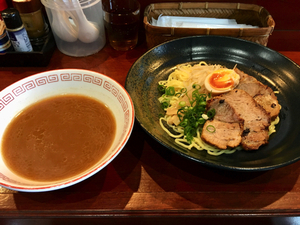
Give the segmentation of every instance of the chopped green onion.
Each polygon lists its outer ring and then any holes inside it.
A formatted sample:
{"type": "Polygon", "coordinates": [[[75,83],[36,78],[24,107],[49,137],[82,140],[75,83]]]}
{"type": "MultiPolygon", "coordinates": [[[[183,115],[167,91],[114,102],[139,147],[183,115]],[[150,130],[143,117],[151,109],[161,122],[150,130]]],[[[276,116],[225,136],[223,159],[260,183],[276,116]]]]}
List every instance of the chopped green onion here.
{"type": "Polygon", "coordinates": [[[183,127],[186,127],[188,124],[188,120],[186,119],[184,120],[179,124],[183,127]]]}
{"type": "Polygon", "coordinates": [[[193,84],[192,87],[197,90],[201,89],[201,86],[198,84],[193,84]]]}
{"type": "Polygon", "coordinates": [[[180,93],[185,94],[187,93],[187,89],[186,88],[182,88],[180,91],[180,93]]]}
{"type": "Polygon", "coordinates": [[[199,124],[203,124],[207,121],[203,118],[201,118],[198,120],[199,124]]]}
{"type": "Polygon", "coordinates": [[[208,111],[207,114],[208,118],[211,119],[213,118],[215,114],[216,114],[215,109],[212,109],[208,111]]]}
{"type": "Polygon", "coordinates": [[[165,109],[169,107],[169,103],[167,102],[162,102],[161,105],[162,109],[165,109]]]}
{"type": "Polygon", "coordinates": [[[182,88],[177,94],[174,87],[166,87],[161,84],[159,89],[164,90],[164,98],[161,102],[162,108],[165,109],[169,107],[170,105],[171,96],[181,97],[186,95],[188,99],[188,102],[182,101],[178,102],[179,108],[177,112],[177,115],[180,121],[179,126],[183,127],[186,140],[191,143],[193,139],[197,136],[197,131],[202,129],[204,124],[207,119],[211,119],[215,114],[215,109],[206,111],[206,102],[208,95],[199,93],[201,86],[197,84],[192,85],[193,89],[191,96],[187,94],[187,88],[182,88]],[[202,116],[203,114],[207,115],[204,119],[202,116]],[[186,104],[189,103],[189,105],[186,104]]]}
{"type": "Polygon", "coordinates": [[[180,107],[184,107],[186,104],[186,102],[184,101],[180,101],[179,104],[180,107]]]}
{"type": "Polygon", "coordinates": [[[208,98],[211,98],[212,96],[212,91],[210,91],[208,95],[208,98]]]}
{"type": "Polygon", "coordinates": [[[165,94],[169,96],[174,96],[175,94],[175,88],[173,87],[169,87],[165,90],[165,94]]]}
{"type": "Polygon", "coordinates": [[[180,97],[181,95],[180,91],[179,93],[178,91],[175,95],[176,97],[180,97]]]}
{"type": "Polygon", "coordinates": [[[207,131],[211,133],[213,133],[217,130],[216,129],[213,125],[208,125],[206,128],[207,131]]]}
{"type": "Polygon", "coordinates": [[[205,120],[208,120],[209,118],[206,114],[202,114],[202,118],[205,120]]]}
{"type": "Polygon", "coordinates": [[[200,101],[199,105],[204,106],[206,106],[206,101],[204,102],[205,101],[201,102],[200,101]]]}
{"type": "MultiPolygon", "coordinates": [[[[196,90],[193,90],[191,99],[187,94],[187,93],[186,89],[182,89],[181,92],[185,92],[185,93],[189,100],[189,102],[191,106],[187,107],[188,106],[182,106],[177,112],[178,117],[180,121],[179,125],[183,127],[186,140],[191,143],[193,139],[197,134],[197,130],[202,128],[204,124],[206,121],[202,116],[202,114],[206,113],[206,102],[207,96],[208,95],[199,93],[201,86],[194,83],[193,88],[196,90]]],[[[181,104],[180,102],[179,105],[181,104]]]]}
{"type": "Polygon", "coordinates": [[[159,93],[164,94],[166,89],[167,88],[163,85],[158,85],[158,89],[159,93]]]}

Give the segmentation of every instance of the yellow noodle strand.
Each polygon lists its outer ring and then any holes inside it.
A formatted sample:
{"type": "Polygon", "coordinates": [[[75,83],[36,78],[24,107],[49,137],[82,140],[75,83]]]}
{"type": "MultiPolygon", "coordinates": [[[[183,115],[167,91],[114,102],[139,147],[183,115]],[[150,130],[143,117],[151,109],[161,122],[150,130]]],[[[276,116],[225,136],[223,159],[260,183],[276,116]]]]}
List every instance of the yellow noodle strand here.
{"type": "MultiPolygon", "coordinates": [[[[219,69],[224,67],[220,65],[208,65],[206,62],[202,61],[200,63],[193,66],[189,65],[185,65],[179,66],[169,76],[167,80],[159,81],[159,84],[168,87],[174,87],[176,92],[180,91],[183,88],[187,88],[192,87],[192,85],[196,83],[201,86],[201,90],[205,91],[204,83],[206,76],[219,69]]],[[[200,131],[197,131],[197,135],[190,144],[184,137],[184,131],[183,127],[168,124],[168,120],[172,117],[167,115],[166,115],[158,120],[160,125],[165,132],[174,139],[177,144],[189,150],[195,148],[200,151],[206,150],[208,154],[212,155],[217,156],[224,154],[231,154],[242,149],[241,145],[235,148],[223,150],[215,147],[204,142],[201,138],[200,131]],[[176,135],[169,131],[170,127],[175,133],[179,133],[176,135]],[[162,121],[165,121],[168,127],[166,128],[162,121]]],[[[159,98],[160,103],[166,100],[170,102],[169,108],[178,106],[179,101],[180,102],[181,98],[177,96],[164,96],[164,95],[159,98]]],[[[269,127],[269,136],[276,131],[275,126],[279,123],[279,116],[274,120],[269,127]]]]}

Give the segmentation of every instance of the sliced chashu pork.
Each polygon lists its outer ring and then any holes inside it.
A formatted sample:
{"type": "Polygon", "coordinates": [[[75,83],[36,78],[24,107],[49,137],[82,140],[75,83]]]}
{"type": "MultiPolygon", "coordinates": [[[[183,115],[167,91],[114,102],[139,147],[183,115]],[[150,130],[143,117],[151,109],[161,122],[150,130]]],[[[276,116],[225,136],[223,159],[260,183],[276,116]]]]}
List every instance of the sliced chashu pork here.
{"type": "Polygon", "coordinates": [[[271,119],[269,113],[256,102],[245,90],[236,89],[224,94],[210,99],[207,106],[208,110],[215,109],[216,113],[213,120],[205,123],[201,136],[204,141],[221,149],[225,149],[228,147],[233,147],[232,140],[240,140],[240,143],[234,142],[234,147],[240,144],[246,150],[256,150],[262,145],[268,143],[269,136],[268,133],[268,129],[271,119]],[[215,126],[215,132],[212,132],[205,128],[210,125],[215,126]],[[219,125],[221,121],[220,127],[222,127],[221,132],[217,131],[219,125]],[[240,131],[236,131],[238,128],[237,124],[239,125],[240,131]],[[220,140],[225,140],[221,145],[220,140]],[[238,137],[233,136],[238,133],[238,137]],[[226,147],[224,144],[226,141],[226,147]]]}
{"type": "Polygon", "coordinates": [[[242,138],[241,136],[243,131],[243,121],[241,122],[226,122],[214,119],[215,120],[209,120],[204,124],[201,138],[207,143],[211,145],[213,145],[220,149],[227,149],[228,147],[233,148],[239,146],[241,142],[242,138]]]}
{"type": "Polygon", "coordinates": [[[263,84],[253,77],[243,72],[236,68],[235,67],[235,72],[240,75],[240,79],[239,84],[236,88],[237,89],[241,89],[245,91],[253,97],[256,102],[260,105],[270,114],[272,122],[277,117],[280,111],[281,106],[278,102],[277,98],[272,89],[266,85],[263,84]]]}

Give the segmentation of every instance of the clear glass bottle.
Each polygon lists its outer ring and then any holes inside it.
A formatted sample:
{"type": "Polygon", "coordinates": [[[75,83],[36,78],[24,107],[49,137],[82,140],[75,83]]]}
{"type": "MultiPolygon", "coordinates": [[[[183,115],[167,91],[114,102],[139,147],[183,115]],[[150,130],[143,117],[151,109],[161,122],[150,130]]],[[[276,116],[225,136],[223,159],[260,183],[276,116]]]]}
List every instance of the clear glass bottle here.
{"type": "Polygon", "coordinates": [[[46,32],[46,25],[42,11],[42,5],[40,1],[41,0],[13,0],[12,3],[13,5],[19,12],[24,25],[32,44],[36,43],[38,39],[40,39],[44,37],[46,32]]]}

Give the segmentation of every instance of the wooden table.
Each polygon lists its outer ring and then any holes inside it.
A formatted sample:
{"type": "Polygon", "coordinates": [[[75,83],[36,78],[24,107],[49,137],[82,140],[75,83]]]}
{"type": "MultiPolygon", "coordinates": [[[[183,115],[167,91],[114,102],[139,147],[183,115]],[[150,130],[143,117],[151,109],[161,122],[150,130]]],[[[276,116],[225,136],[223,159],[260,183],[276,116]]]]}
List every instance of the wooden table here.
{"type": "MultiPolygon", "coordinates": [[[[0,224],[100,224],[163,224],[209,224],[234,222],[246,224],[252,224],[256,222],[260,224],[284,224],[285,218],[273,218],[275,217],[300,215],[300,162],[281,168],[269,171],[247,173],[223,171],[205,167],[172,153],[148,136],[136,122],[132,135],[121,153],[104,169],[92,177],[76,185],[57,191],[41,193],[23,193],[9,190],[4,188],[0,188],[0,224]]],[[[127,73],[131,66],[146,50],[146,45],[142,43],[132,50],[127,52],[117,52],[107,45],[97,54],[82,58],[75,58],[64,55],[56,49],[47,67],[18,67],[12,68],[4,67],[0,68],[0,90],[20,79],[33,74],[49,70],[64,68],[74,68],[87,69],[109,75],[124,86],[127,73]]],[[[300,52],[280,52],[300,65],[300,52]]]]}

